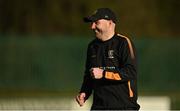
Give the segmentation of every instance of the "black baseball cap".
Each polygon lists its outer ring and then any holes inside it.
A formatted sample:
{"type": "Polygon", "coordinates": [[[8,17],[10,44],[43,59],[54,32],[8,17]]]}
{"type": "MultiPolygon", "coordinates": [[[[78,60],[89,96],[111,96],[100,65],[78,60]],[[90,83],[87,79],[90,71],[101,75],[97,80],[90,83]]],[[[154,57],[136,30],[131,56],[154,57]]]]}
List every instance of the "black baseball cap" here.
{"type": "Polygon", "coordinates": [[[117,21],[116,16],[113,11],[108,8],[100,8],[96,10],[92,15],[85,17],[84,18],[84,22],[94,22],[100,19],[112,20],[115,24],[117,21]]]}

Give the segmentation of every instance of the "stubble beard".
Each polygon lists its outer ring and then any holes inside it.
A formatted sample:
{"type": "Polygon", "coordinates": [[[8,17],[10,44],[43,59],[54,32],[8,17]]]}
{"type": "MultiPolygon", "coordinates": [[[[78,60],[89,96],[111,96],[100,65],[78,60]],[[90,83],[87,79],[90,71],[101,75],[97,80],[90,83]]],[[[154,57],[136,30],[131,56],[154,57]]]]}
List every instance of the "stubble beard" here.
{"type": "Polygon", "coordinates": [[[102,31],[98,30],[100,29],[97,29],[93,30],[93,31],[96,37],[97,38],[101,40],[102,40],[102,31]]]}

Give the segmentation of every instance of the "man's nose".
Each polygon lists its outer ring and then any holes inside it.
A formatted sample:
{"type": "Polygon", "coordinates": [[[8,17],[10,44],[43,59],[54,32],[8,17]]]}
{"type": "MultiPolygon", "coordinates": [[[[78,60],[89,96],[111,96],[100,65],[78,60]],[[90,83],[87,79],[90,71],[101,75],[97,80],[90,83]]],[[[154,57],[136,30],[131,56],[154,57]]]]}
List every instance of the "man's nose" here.
{"type": "Polygon", "coordinates": [[[91,24],[91,28],[92,30],[95,29],[95,22],[92,22],[91,24]]]}

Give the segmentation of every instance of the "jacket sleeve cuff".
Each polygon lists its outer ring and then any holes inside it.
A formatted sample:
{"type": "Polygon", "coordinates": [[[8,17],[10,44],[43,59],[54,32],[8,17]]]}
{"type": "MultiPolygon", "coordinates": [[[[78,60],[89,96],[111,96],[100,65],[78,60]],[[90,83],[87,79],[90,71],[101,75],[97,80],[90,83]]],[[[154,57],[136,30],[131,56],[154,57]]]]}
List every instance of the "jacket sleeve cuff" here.
{"type": "Polygon", "coordinates": [[[105,76],[106,70],[103,70],[103,78],[105,78],[105,76]]]}

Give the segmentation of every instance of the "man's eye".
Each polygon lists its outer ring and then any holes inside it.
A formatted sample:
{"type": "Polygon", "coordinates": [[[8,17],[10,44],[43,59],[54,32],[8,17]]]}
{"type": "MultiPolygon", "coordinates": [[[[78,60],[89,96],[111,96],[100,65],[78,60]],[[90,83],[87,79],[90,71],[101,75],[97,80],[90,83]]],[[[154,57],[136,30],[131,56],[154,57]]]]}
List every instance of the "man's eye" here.
{"type": "Polygon", "coordinates": [[[98,20],[97,22],[96,20],[95,24],[99,24],[98,20]]]}

